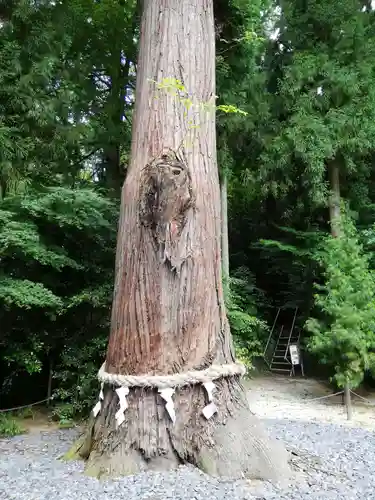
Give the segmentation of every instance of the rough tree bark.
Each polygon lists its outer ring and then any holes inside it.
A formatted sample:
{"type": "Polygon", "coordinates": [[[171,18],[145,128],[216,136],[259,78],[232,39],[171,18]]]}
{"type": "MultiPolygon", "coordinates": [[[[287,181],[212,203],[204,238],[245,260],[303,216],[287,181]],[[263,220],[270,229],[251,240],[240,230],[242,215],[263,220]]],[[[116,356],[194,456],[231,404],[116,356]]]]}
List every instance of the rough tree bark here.
{"type": "MultiPolygon", "coordinates": [[[[213,0],[145,0],[142,21],[130,168],[123,188],[116,260],[116,275],[110,337],[106,361],[106,372],[125,374],[168,374],[207,367],[212,363],[233,363],[234,357],[224,305],[221,277],[220,226],[220,196],[216,157],[215,118],[213,111],[186,112],[181,100],[170,92],[155,91],[155,83],[165,78],[180,79],[196,103],[215,102],[215,58],[213,0]],[[195,127],[188,124],[190,119],[195,120],[195,127]]],[[[173,426],[157,390],[131,389],[124,423],[116,430],[114,417],[118,407],[118,399],[112,387],[105,387],[101,412],[92,425],[79,452],[87,461],[87,472],[98,476],[130,474],[149,469],[169,469],[184,463],[192,463],[210,474],[240,477],[282,479],[289,475],[288,456],[281,444],[271,441],[249,409],[244,390],[237,378],[217,381],[216,403],[220,412],[207,422],[200,411],[206,404],[204,390],[200,385],[177,390],[174,398],[177,420],[173,426]]]]}

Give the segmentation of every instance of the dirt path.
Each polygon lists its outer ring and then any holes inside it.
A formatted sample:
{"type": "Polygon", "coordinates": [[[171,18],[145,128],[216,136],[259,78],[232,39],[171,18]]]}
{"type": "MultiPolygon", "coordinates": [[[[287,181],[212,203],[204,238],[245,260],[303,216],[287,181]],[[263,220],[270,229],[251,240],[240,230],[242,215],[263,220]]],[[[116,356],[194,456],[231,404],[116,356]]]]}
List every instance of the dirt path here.
{"type": "Polygon", "coordinates": [[[296,420],[322,422],[329,422],[356,427],[362,427],[375,430],[375,393],[365,393],[363,391],[359,394],[367,399],[372,403],[367,403],[353,396],[353,420],[347,422],[345,409],[342,403],[342,396],[337,396],[313,402],[314,398],[332,394],[331,390],[327,384],[311,379],[274,376],[263,376],[254,378],[246,382],[250,407],[257,416],[268,418],[287,418],[291,420],[296,420]]]}
{"type": "Polygon", "coordinates": [[[54,431],[60,428],[57,422],[53,422],[48,416],[45,412],[35,412],[33,417],[27,418],[15,417],[15,421],[19,424],[22,429],[28,433],[37,433],[41,432],[54,431]]]}
{"type": "MultiPolygon", "coordinates": [[[[371,402],[367,403],[354,396],[352,401],[353,409],[353,419],[349,422],[347,421],[345,408],[342,403],[342,396],[336,396],[320,400],[313,399],[332,394],[328,384],[311,379],[266,375],[268,376],[258,376],[246,381],[245,385],[248,391],[248,399],[251,410],[260,417],[274,419],[286,419],[310,422],[329,422],[354,427],[360,427],[375,430],[375,391],[371,393],[361,391],[360,395],[371,402]]],[[[56,430],[60,428],[57,422],[52,422],[47,412],[43,411],[33,411],[33,418],[23,419],[15,418],[28,433],[52,430],[56,430]]]]}

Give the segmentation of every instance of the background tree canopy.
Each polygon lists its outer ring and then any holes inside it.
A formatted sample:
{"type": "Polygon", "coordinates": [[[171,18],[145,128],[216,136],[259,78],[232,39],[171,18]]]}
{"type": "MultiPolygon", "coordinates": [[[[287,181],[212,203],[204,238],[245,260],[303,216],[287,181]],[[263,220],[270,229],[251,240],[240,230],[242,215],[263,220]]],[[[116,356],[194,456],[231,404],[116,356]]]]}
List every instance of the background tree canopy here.
{"type": "MultiPolygon", "coordinates": [[[[375,18],[369,2],[356,0],[328,1],[219,0],[215,2],[218,105],[237,106],[247,114],[217,113],[219,174],[228,180],[230,275],[227,308],[239,355],[249,360],[262,352],[278,307],[282,309],[283,324],[290,327],[295,310],[313,375],[320,370],[320,361],[326,362],[326,377],[334,376],[339,385],[349,379],[354,387],[372,372],[375,342],[374,322],[375,210],[375,89],[375,18]],[[333,161],[338,166],[341,195],[346,204],[340,238],[335,242],[330,235],[328,170],[333,161]]],[[[92,403],[96,371],[103,359],[108,335],[119,197],[129,158],[139,25],[139,7],[136,1],[106,0],[68,0],[64,2],[15,0],[0,4],[0,406],[28,403],[46,396],[49,373],[53,370],[53,391],[65,415],[84,414],[92,403]]]]}

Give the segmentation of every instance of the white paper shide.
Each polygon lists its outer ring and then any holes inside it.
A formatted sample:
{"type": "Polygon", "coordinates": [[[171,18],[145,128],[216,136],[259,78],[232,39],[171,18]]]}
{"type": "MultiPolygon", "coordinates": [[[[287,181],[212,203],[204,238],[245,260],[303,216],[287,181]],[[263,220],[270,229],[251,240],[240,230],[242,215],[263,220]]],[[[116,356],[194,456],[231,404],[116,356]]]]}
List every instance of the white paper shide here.
{"type": "Polygon", "coordinates": [[[119,427],[125,420],[125,416],[124,414],[128,407],[128,403],[126,397],[129,393],[129,388],[127,387],[119,387],[116,391],[117,394],[119,399],[119,408],[115,415],[116,423],[117,427],[119,427]]]}
{"type": "Polygon", "coordinates": [[[209,404],[205,406],[202,412],[204,416],[207,420],[211,418],[218,411],[217,407],[213,401],[213,394],[216,388],[215,384],[211,381],[209,382],[203,383],[203,387],[204,387],[206,391],[209,404]]]}
{"type": "Polygon", "coordinates": [[[101,384],[101,389],[99,395],[98,401],[94,407],[92,411],[95,418],[98,415],[101,409],[101,402],[104,398],[104,393],[103,391],[104,383],[101,384]]]}
{"type": "Polygon", "coordinates": [[[176,416],[174,404],[172,397],[174,393],[174,389],[172,388],[168,388],[164,389],[159,389],[159,392],[161,396],[164,400],[166,402],[165,407],[173,424],[174,424],[176,420],[176,416]]]}

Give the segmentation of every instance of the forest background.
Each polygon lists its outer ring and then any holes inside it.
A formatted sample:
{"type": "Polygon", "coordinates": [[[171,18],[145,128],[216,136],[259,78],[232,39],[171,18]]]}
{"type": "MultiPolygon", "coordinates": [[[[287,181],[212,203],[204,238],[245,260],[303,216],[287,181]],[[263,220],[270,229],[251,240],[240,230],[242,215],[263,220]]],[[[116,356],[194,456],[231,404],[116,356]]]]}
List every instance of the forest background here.
{"type": "MultiPolygon", "coordinates": [[[[277,327],[291,328],[295,313],[308,374],[332,379],[335,385],[356,387],[365,380],[371,384],[375,349],[375,67],[375,17],[371,2],[359,0],[313,0],[307,3],[301,0],[215,0],[217,86],[217,150],[223,200],[228,202],[229,256],[223,247],[224,265],[229,259],[230,277],[226,280],[227,310],[239,358],[257,367],[279,308],[277,327]]],[[[139,31],[139,7],[135,0],[9,0],[0,4],[0,407],[23,405],[53,395],[54,414],[63,422],[87,414],[97,394],[96,373],[104,358],[108,337],[114,274],[114,262],[120,194],[129,159],[139,31]]]]}

